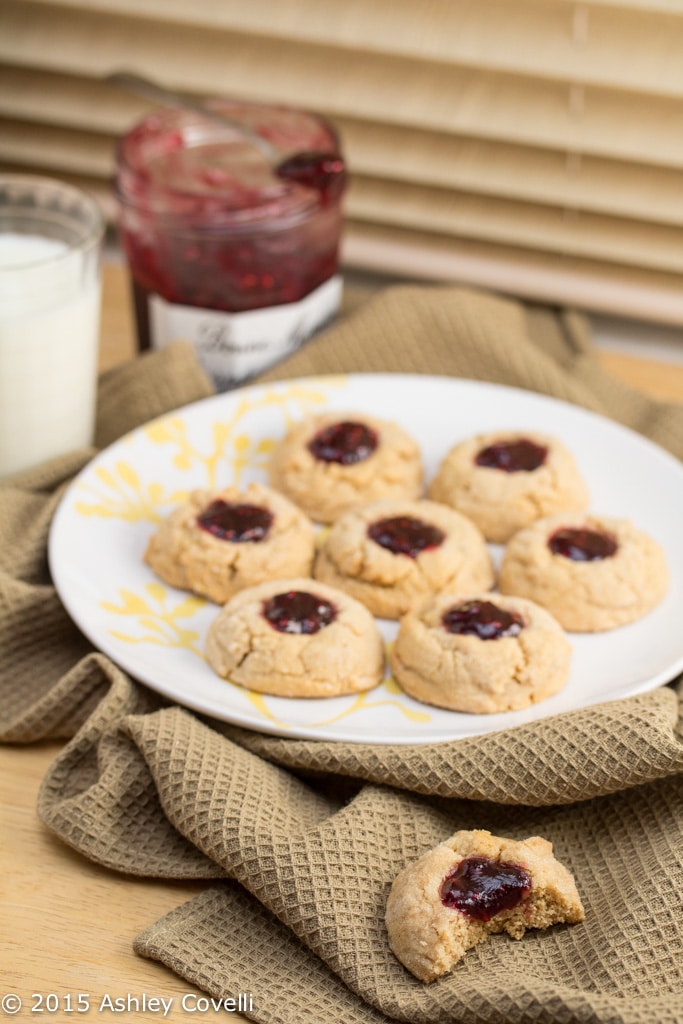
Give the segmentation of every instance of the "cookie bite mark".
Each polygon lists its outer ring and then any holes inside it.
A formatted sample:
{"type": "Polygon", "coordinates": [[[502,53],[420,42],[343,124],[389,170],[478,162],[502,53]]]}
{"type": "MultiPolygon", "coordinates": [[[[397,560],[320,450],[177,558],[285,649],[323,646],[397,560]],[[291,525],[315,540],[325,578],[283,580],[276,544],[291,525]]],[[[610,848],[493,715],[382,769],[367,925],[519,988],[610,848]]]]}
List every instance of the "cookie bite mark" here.
{"type": "Polygon", "coordinates": [[[209,629],[206,646],[207,662],[219,676],[253,691],[282,697],[311,698],[341,696],[369,689],[381,683],[384,671],[384,642],[375,622],[366,608],[342,592],[310,579],[296,578],[283,581],[273,581],[243,590],[224,606],[209,629]]]}
{"type": "Polygon", "coordinates": [[[266,507],[243,503],[229,503],[221,499],[213,501],[197,515],[197,526],[217,538],[234,543],[258,543],[267,537],[273,522],[273,514],[266,507]]]}
{"type": "Polygon", "coordinates": [[[504,910],[510,910],[518,905],[531,888],[531,875],[518,864],[498,861],[482,856],[469,856],[458,863],[446,877],[440,886],[440,898],[445,907],[455,909],[473,919],[487,922],[504,910]]]}
{"type": "Polygon", "coordinates": [[[377,432],[364,423],[347,420],[331,424],[318,432],[308,443],[308,448],[315,458],[321,461],[338,463],[342,465],[352,465],[368,458],[377,449],[378,439],[377,432]]]}
{"type": "Polygon", "coordinates": [[[560,690],[568,678],[571,648],[560,626],[547,611],[530,601],[515,597],[495,595],[495,601],[482,594],[462,598],[449,594],[438,594],[409,610],[401,620],[391,654],[391,669],[396,682],[414,699],[453,711],[481,714],[497,713],[524,708],[547,698],[560,690]]]}
{"type": "Polygon", "coordinates": [[[383,499],[415,499],[422,491],[422,467],[419,449],[415,441],[397,424],[357,413],[325,413],[295,424],[273,451],[269,472],[272,484],[289,497],[312,518],[321,523],[331,523],[354,506],[383,499]]]}
{"type": "Polygon", "coordinates": [[[608,533],[584,527],[580,528],[571,528],[566,527],[555,530],[548,539],[548,546],[553,553],[577,562],[598,561],[614,556],[618,549],[618,543],[615,537],[608,533]]]}
{"type": "Polygon", "coordinates": [[[442,616],[442,625],[448,633],[462,635],[473,635],[482,640],[500,639],[502,637],[513,637],[519,635],[525,624],[521,615],[515,611],[505,610],[490,601],[475,600],[466,602],[447,609],[442,616]]]}
{"type": "Polygon", "coordinates": [[[566,630],[578,632],[594,632],[607,630],[635,621],[653,609],[664,597],[668,588],[669,574],[663,550],[651,537],[627,520],[593,515],[563,515],[541,520],[515,535],[506,548],[500,570],[499,587],[502,593],[520,595],[536,602],[549,610],[566,630]]]}
{"type": "Polygon", "coordinates": [[[404,555],[414,559],[423,551],[432,550],[439,547],[445,539],[445,533],[437,527],[417,518],[405,515],[377,520],[368,526],[367,531],[368,537],[376,543],[395,554],[404,555]]]}
{"type": "Polygon", "coordinates": [[[478,452],[474,461],[479,466],[500,470],[508,473],[519,472],[531,472],[537,469],[545,463],[548,455],[548,447],[525,438],[521,438],[517,440],[508,440],[498,441],[485,447],[478,452]]]}
{"type": "Polygon", "coordinates": [[[274,596],[264,601],[262,607],[262,614],[272,627],[281,633],[300,634],[314,634],[334,621],[338,612],[332,603],[307,591],[292,590],[274,596]]]}
{"type": "Polygon", "coordinates": [[[452,969],[467,951],[493,934],[505,932],[512,938],[520,939],[527,929],[539,929],[562,923],[576,923],[584,920],[583,907],[572,875],[553,855],[552,844],[537,835],[520,842],[495,836],[484,830],[459,832],[402,870],[393,882],[386,909],[386,921],[391,949],[404,966],[422,982],[430,982],[452,969]]]}
{"type": "Polygon", "coordinates": [[[455,445],[445,456],[429,489],[429,497],[452,507],[473,519],[488,541],[504,543],[516,532],[541,518],[564,510],[575,511],[584,509],[588,504],[588,493],[571,453],[555,438],[535,433],[499,432],[474,436],[455,445]]]}
{"type": "Polygon", "coordinates": [[[383,501],[360,507],[347,513],[335,522],[316,558],[313,576],[345,591],[364,603],[373,614],[381,618],[398,619],[418,600],[443,589],[464,594],[485,590],[493,585],[494,577],[491,557],[484,540],[474,524],[453,510],[429,501],[383,501]]]}

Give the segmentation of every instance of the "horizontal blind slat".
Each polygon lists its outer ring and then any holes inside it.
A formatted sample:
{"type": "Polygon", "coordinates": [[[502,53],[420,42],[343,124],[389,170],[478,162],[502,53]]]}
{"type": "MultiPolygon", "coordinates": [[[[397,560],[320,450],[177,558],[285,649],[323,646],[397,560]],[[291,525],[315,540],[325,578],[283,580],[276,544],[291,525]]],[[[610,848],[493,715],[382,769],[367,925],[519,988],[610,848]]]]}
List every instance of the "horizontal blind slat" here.
{"type": "Polygon", "coordinates": [[[5,0],[0,10],[0,154],[3,166],[45,168],[93,185],[112,204],[102,186],[111,172],[113,140],[146,106],[102,84],[98,76],[123,65],[134,66],[173,87],[309,107],[311,99],[340,126],[355,177],[348,199],[349,227],[347,248],[361,264],[372,251],[378,261],[397,261],[399,252],[414,263],[424,249],[426,265],[452,276],[475,274],[478,283],[561,301],[579,301],[591,308],[621,299],[616,311],[636,314],[657,293],[664,303],[656,317],[683,323],[672,284],[683,269],[683,191],[679,185],[683,164],[683,10],[660,10],[660,0],[568,2],[564,0],[430,0],[428,8],[408,6],[408,0],[349,0],[338,20],[314,0],[262,1],[248,9],[202,0],[182,9],[173,0],[5,0]],[[624,301],[625,282],[637,295],[624,301]],[[514,5],[514,25],[504,22],[514,5]],[[380,31],[391,12],[391,30],[380,31]],[[595,296],[589,273],[600,286],[595,296]]]}
{"type": "MultiPolygon", "coordinates": [[[[509,246],[438,236],[359,222],[348,221],[343,249],[343,263],[346,267],[419,279],[468,284],[543,302],[581,307],[591,310],[682,326],[683,322],[683,293],[680,287],[680,276],[554,254],[542,254],[509,246]]],[[[111,221],[115,214],[114,199],[97,179],[67,174],[64,179],[96,196],[111,221]]],[[[22,166],[0,160],[0,172],[22,172],[22,166]]]]}
{"type": "MultiPolygon", "coordinates": [[[[589,8],[600,7],[642,11],[656,14],[661,13],[679,15],[683,14],[683,0],[579,0],[580,6],[589,8]]],[[[551,2],[574,8],[578,0],[546,0],[551,2]]]]}
{"type": "Polygon", "coordinates": [[[491,70],[683,97],[683,18],[680,14],[599,7],[590,10],[580,4],[570,7],[542,0],[490,0],[430,0],[428,12],[413,0],[345,0],[343,12],[331,17],[329,7],[314,0],[259,0],[259,4],[216,4],[209,0],[120,0],[22,0],[31,4],[78,12],[123,15],[186,26],[234,32],[372,54],[386,54],[491,70]]]}
{"type": "Polygon", "coordinates": [[[51,126],[28,125],[24,122],[0,118],[0,159],[22,163],[35,168],[45,167],[55,171],[63,170],[73,173],[87,175],[111,181],[114,167],[114,142],[112,138],[87,132],[67,131],[51,126]]]}
{"type": "Polygon", "coordinates": [[[549,256],[514,248],[416,233],[350,222],[345,239],[344,258],[349,265],[359,269],[379,271],[404,277],[460,283],[490,289],[536,301],[566,305],[633,318],[683,326],[683,292],[680,287],[680,276],[561,256],[549,256]]]}
{"type": "Polygon", "coordinates": [[[683,273],[683,248],[680,228],[590,214],[571,213],[549,206],[463,193],[439,191],[373,179],[358,179],[348,198],[347,210],[351,218],[440,235],[474,238],[549,252],[555,252],[672,272],[683,273]]]}
{"type": "Polygon", "coordinates": [[[0,112],[5,116],[24,119],[28,122],[50,124],[69,129],[108,133],[114,136],[120,135],[152,107],[149,103],[107,84],[68,73],[48,71],[41,67],[19,67],[0,62],[0,112]]]}
{"type": "Polygon", "coordinates": [[[579,211],[583,210],[669,224],[683,225],[683,173],[679,170],[570,154],[536,147],[524,147],[500,142],[424,132],[339,118],[336,123],[342,133],[352,172],[406,183],[544,203],[579,211]]]}
{"type": "MultiPolygon", "coordinates": [[[[534,249],[663,270],[683,272],[683,249],[678,228],[588,214],[568,216],[566,211],[550,206],[482,196],[478,194],[431,189],[413,185],[356,176],[346,201],[346,211],[350,219],[457,238],[468,238],[534,249]]],[[[37,133],[27,133],[21,124],[0,121],[0,159],[34,168],[46,168],[52,172],[99,177],[103,183],[109,181],[112,155],[111,140],[76,134],[70,147],[64,147],[61,132],[45,128],[37,133]]]]}
{"type": "Polygon", "coordinates": [[[395,57],[369,60],[350,52],[342,63],[333,64],[326,50],[252,40],[231,48],[221,34],[189,29],[179,34],[165,26],[95,15],[69,20],[63,11],[43,9],[39,25],[27,15],[33,8],[8,2],[0,10],[0,61],[29,68],[36,67],[94,78],[125,65],[143,67],[148,74],[173,87],[271,101],[275,99],[308,108],[314,96],[316,106],[332,116],[352,116],[385,123],[563,149],[637,161],[647,156],[648,163],[683,167],[683,139],[680,102],[598,90],[578,90],[551,84],[541,90],[533,80],[439,67],[395,57]]]}
{"type": "MultiPolygon", "coordinates": [[[[557,151],[404,128],[337,117],[336,124],[341,133],[352,172],[423,185],[466,190],[667,223],[683,224],[683,194],[680,171],[586,156],[579,159],[557,151]]],[[[26,121],[26,133],[31,132],[31,124],[57,128],[64,132],[63,148],[70,148],[69,130],[111,134],[112,139],[126,130],[148,107],[144,101],[97,83],[84,90],[82,80],[68,76],[0,67],[0,116],[26,121]]]]}

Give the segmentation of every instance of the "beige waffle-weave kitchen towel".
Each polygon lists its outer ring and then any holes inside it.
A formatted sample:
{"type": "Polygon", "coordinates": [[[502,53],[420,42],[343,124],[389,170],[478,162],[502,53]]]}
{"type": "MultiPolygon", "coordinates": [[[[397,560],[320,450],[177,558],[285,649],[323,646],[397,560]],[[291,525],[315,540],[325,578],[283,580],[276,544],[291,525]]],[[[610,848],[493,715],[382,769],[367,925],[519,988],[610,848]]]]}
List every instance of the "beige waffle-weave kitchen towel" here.
{"type": "MultiPolygon", "coordinates": [[[[0,735],[11,742],[74,734],[43,781],[39,809],[44,821],[69,844],[114,869],[155,876],[220,879],[217,885],[141,934],[135,946],[216,995],[252,991],[254,1019],[261,1022],[442,1022],[680,1022],[683,1018],[683,942],[681,931],[683,784],[682,716],[674,687],[547,720],[506,733],[433,746],[377,747],[273,738],[208,721],[163,703],[90,648],[63,612],[49,580],[45,552],[49,521],[64,482],[89,456],[82,452],[0,487],[0,735]],[[382,911],[391,880],[404,864],[457,829],[480,827],[517,838],[538,832],[554,842],[557,856],[573,870],[588,912],[585,924],[511,941],[503,936],[468,954],[452,975],[424,988],[403,969],[388,949],[382,911]]],[[[608,378],[598,368],[580,317],[525,309],[517,304],[455,288],[392,288],[312,343],[267,377],[364,370],[444,373],[510,383],[580,403],[636,427],[679,455],[683,453],[683,407],[652,402],[608,378]]],[[[168,408],[208,394],[208,385],[186,349],[179,347],[108,375],[101,388],[100,444],[168,408]]]]}

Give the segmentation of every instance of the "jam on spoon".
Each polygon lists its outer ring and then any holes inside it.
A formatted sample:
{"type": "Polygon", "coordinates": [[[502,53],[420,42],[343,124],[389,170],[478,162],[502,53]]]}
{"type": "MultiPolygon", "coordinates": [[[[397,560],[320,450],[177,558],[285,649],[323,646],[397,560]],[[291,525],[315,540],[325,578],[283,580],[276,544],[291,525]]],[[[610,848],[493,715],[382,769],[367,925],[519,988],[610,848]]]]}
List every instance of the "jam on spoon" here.
{"type": "Polygon", "coordinates": [[[263,602],[262,615],[277,632],[293,634],[314,634],[333,622],[337,615],[337,610],[333,604],[311,593],[302,591],[289,591],[274,596],[263,602]]]}
{"type": "Polygon", "coordinates": [[[574,561],[584,562],[601,560],[614,556],[618,548],[617,538],[608,533],[584,527],[585,528],[562,528],[555,531],[548,540],[548,546],[552,552],[574,561]]]}
{"type": "Polygon", "coordinates": [[[338,197],[344,189],[346,178],[345,163],[340,153],[333,151],[303,151],[294,153],[284,159],[280,159],[280,153],[271,142],[251,127],[184,94],[174,92],[140,75],[126,71],[118,71],[108,75],[106,81],[136,95],[168,107],[188,110],[235,130],[261,152],[270,165],[276,177],[294,182],[319,192],[323,199],[338,197]]]}
{"type": "Polygon", "coordinates": [[[296,153],[280,162],[275,168],[275,174],[282,179],[295,182],[318,192],[324,200],[333,199],[341,195],[346,185],[346,170],[344,160],[341,154],[333,152],[305,151],[296,153]]]}
{"type": "Polygon", "coordinates": [[[217,538],[235,543],[257,543],[266,538],[273,522],[273,515],[268,509],[248,503],[228,503],[221,499],[216,499],[197,516],[197,523],[199,527],[217,538]]]}
{"type": "Polygon", "coordinates": [[[368,526],[367,534],[374,542],[395,554],[400,554],[416,559],[421,552],[437,548],[444,542],[445,535],[441,530],[431,524],[409,516],[398,516],[379,520],[368,526]]]}
{"type": "Polygon", "coordinates": [[[362,422],[342,421],[328,426],[319,431],[308,444],[308,449],[314,457],[321,461],[338,463],[344,465],[352,465],[365,460],[375,451],[378,443],[377,432],[362,422]]]}
{"type": "Polygon", "coordinates": [[[521,865],[497,861],[481,856],[470,856],[461,861],[446,877],[440,887],[441,901],[446,907],[457,910],[469,917],[486,922],[502,911],[512,909],[518,905],[531,888],[531,876],[521,865]]]}
{"type": "Polygon", "coordinates": [[[514,441],[500,441],[484,448],[476,456],[475,461],[477,465],[485,467],[498,469],[508,473],[517,472],[530,472],[538,468],[545,463],[548,453],[547,447],[537,444],[530,440],[522,438],[514,441]]]}
{"type": "Polygon", "coordinates": [[[483,640],[489,640],[517,636],[525,626],[524,621],[518,613],[504,610],[490,601],[472,600],[450,608],[442,615],[442,624],[448,633],[463,635],[473,635],[483,640]]]}

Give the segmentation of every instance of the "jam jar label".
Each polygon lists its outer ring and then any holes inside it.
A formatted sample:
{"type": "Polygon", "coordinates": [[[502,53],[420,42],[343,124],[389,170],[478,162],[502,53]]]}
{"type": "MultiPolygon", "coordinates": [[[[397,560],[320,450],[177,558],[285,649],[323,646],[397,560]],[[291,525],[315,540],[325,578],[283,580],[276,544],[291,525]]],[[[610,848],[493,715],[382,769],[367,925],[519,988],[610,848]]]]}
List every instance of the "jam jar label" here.
{"type": "Polygon", "coordinates": [[[152,348],[161,348],[177,340],[188,340],[195,346],[199,360],[220,392],[240,384],[295,350],[336,314],[341,300],[342,280],[340,275],[335,275],[297,302],[237,313],[206,309],[171,303],[156,294],[149,295],[150,332],[152,348]]]}

